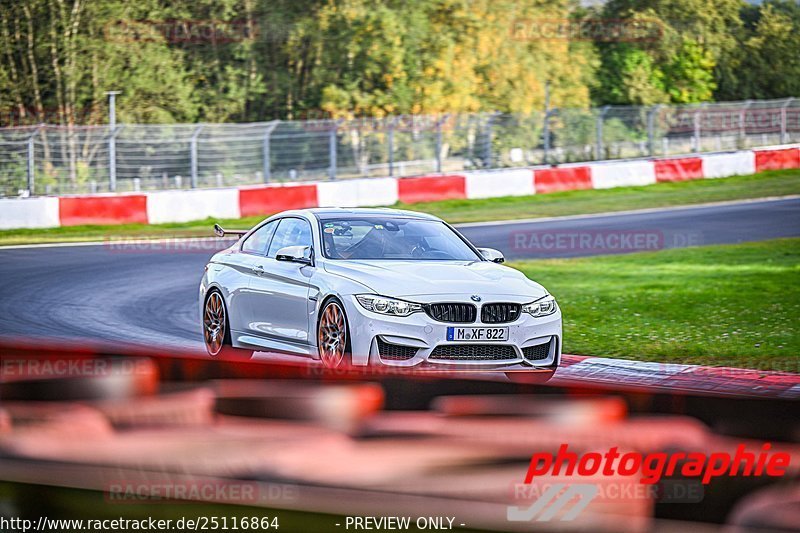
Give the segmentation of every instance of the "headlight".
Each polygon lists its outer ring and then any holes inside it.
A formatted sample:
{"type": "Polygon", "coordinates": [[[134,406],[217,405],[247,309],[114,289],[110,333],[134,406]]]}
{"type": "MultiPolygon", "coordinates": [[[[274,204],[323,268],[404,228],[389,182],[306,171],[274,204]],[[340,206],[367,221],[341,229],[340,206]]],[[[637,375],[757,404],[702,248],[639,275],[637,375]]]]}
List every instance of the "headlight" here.
{"type": "Polygon", "coordinates": [[[361,306],[370,311],[382,314],[394,316],[408,316],[416,312],[422,311],[422,305],[401,300],[375,295],[357,295],[356,297],[361,306]]]}
{"type": "Polygon", "coordinates": [[[532,303],[524,304],[522,310],[534,317],[541,317],[553,314],[557,311],[557,306],[554,296],[548,295],[532,303]]]}

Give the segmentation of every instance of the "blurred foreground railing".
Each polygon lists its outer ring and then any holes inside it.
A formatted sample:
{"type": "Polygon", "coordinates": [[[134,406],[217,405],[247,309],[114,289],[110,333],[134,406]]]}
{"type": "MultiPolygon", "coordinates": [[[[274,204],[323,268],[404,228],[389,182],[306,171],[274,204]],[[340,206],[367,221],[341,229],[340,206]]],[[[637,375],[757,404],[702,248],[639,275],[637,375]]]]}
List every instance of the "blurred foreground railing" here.
{"type": "Polygon", "coordinates": [[[790,531],[797,522],[798,438],[795,401],[781,396],[757,399],[721,394],[686,394],[672,390],[621,389],[614,384],[562,383],[547,387],[450,375],[383,375],[357,371],[332,372],[301,365],[252,360],[222,360],[195,353],[141,348],[0,341],[0,398],[0,518],[89,520],[110,517],[137,520],[236,516],[251,519],[274,518],[282,531],[341,531],[349,516],[452,517],[455,529],[480,531],[528,531],[544,523],[509,511],[530,509],[545,489],[560,482],[597,488],[578,516],[566,517],[570,509],[552,505],[551,531],[643,532],[655,530],[708,528],[715,524],[790,531]],[[655,485],[643,483],[643,477],[654,475],[655,463],[640,464],[630,473],[540,471],[527,480],[534,456],[555,455],[566,445],[578,461],[604,450],[650,457],[682,458],[690,454],[734,454],[742,442],[756,453],[767,445],[788,458],[784,475],[730,476],[723,469],[702,485],[696,475],[668,474],[655,485]]]}

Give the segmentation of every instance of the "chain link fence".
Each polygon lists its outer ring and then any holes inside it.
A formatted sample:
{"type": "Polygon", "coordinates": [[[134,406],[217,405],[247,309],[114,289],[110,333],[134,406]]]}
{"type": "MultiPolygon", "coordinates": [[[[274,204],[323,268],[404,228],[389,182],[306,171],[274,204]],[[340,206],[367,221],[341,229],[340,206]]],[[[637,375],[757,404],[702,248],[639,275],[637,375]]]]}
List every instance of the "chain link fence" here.
{"type": "Polygon", "coordinates": [[[0,128],[0,196],[114,192],[232,186],[263,183],[387,176],[402,176],[494,168],[730,150],[800,141],[800,99],[790,98],[781,100],[642,107],[611,106],[591,109],[556,109],[527,115],[490,113],[371,118],[342,121],[326,120],[285,121],[239,124],[204,124],[85,126],[62,126],[46,125],[0,128]]]}

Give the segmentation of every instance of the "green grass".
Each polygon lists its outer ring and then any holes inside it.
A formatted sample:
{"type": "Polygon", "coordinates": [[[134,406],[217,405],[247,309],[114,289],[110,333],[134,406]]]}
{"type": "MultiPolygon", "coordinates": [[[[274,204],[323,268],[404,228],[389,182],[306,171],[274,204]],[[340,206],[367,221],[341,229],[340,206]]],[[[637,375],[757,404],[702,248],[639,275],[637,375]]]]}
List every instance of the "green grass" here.
{"type": "MultiPolygon", "coordinates": [[[[702,180],[600,190],[572,191],[532,196],[495,198],[479,200],[457,200],[412,204],[398,204],[398,207],[432,213],[452,223],[571,215],[711,202],[796,194],[800,194],[800,170],[767,171],[761,174],[710,180],[702,180]]],[[[264,217],[259,216],[240,219],[222,220],[206,220],[183,223],[150,225],[136,224],[109,226],[77,226],[49,229],[0,231],[0,245],[53,242],[73,242],[132,237],[141,238],[211,236],[212,223],[218,221],[228,228],[249,228],[264,217]]]]}
{"type": "Polygon", "coordinates": [[[800,372],[800,239],[794,238],[736,245],[710,246],[615,256],[517,262],[511,264],[542,284],[556,296],[564,315],[564,352],[586,355],[608,356],[650,361],[690,363],[800,372]]]}

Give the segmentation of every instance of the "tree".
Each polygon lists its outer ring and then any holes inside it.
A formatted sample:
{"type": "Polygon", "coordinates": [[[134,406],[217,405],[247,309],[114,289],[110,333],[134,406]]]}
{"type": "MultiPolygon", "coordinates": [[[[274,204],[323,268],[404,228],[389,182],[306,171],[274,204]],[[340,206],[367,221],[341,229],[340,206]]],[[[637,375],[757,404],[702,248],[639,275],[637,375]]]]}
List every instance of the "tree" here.
{"type": "Polygon", "coordinates": [[[690,103],[711,100],[717,87],[717,80],[724,76],[731,57],[735,57],[737,45],[735,35],[743,25],[738,12],[744,4],[742,0],[612,0],[603,8],[602,17],[608,20],[618,19],[645,22],[660,28],[660,34],[655,39],[622,43],[599,43],[602,61],[599,77],[601,81],[600,89],[593,94],[596,103],[606,103],[605,98],[610,95],[613,103],[643,104],[664,101],[675,103],[690,103]]]}
{"type": "Polygon", "coordinates": [[[800,95],[800,6],[791,2],[772,1],[745,11],[743,15],[749,23],[746,30],[739,35],[740,43],[740,54],[737,58],[736,76],[726,81],[720,91],[722,96],[730,98],[776,98],[800,95]]]}
{"type": "Polygon", "coordinates": [[[295,101],[298,106],[322,109],[336,116],[488,111],[527,112],[543,107],[545,82],[551,81],[554,105],[587,105],[589,88],[596,62],[592,46],[563,39],[552,41],[512,33],[517,22],[569,16],[569,4],[562,0],[520,4],[511,0],[436,0],[417,2],[349,0],[343,2],[329,0],[316,14],[299,24],[290,41],[290,47],[298,51],[289,63],[297,78],[302,77],[302,89],[295,101]]]}

